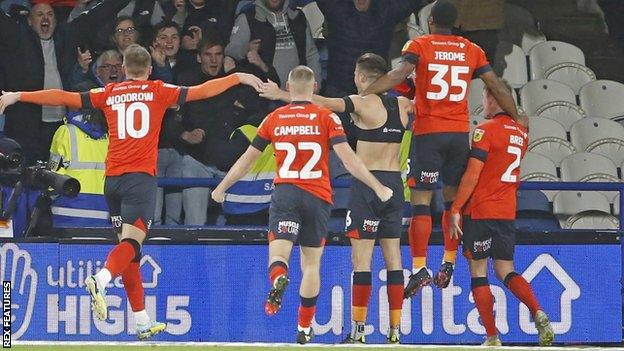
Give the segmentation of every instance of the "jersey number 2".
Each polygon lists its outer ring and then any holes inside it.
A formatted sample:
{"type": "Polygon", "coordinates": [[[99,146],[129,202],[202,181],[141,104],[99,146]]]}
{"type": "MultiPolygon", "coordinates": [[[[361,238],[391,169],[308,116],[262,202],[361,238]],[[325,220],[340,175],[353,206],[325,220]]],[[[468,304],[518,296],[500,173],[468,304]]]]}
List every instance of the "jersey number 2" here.
{"type": "Polygon", "coordinates": [[[501,182],[513,183],[517,183],[517,176],[512,174],[513,171],[517,169],[520,165],[522,152],[520,148],[513,146],[508,146],[507,151],[510,154],[515,156],[515,160],[511,163],[505,172],[501,177],[501,182]]]}
{"type": "Polygon", "coordinates": [[[452,66],[440,64],[428,64],[428,70],[435,73],[431,81],[432,86],[433,85],[439,86],[439,92],[432,92],[428,91],[426,95],[427,99],[432,100],[443,100],[448,96],[450,101],[457,102],[462,101],[465,97],[467,91],[468,85],[465,80],[460,79],[459,74],[465,74],[469,73],[469,67],[465,66],[452,66]],[[461,88],[461,92],[458,94],[449,94],[449,85],[445,79],[444,79],[450,68],[451,75],[451,87],[457,87],[461,88]]]}
{"type": "Polygon", "coordinates": [[[285,179],[317,179],[322,177],[322,170],[312,171],[312,170],[317,164],[321,157],[322,149],[320,144],[313,142],[300,142],[295,146],[294,144],[286,142],[279,142],[275,143],[275,150],[286,151],[286,156],[279,170],[279,177],[285,179]],[[300,171],[292,170],[290,169],[296,157],[298,150],[307,150],[312,151],[312,155],[310,158],[300,171]]]}
{"type": "Polygon", "coordinates": [[[149,128],[149,121],[150,115],[149,108],[144,102],[133,102],[126,107],[126,103],[115,104],[110,107],[117,113],[117,119],[118,139],[125,139],[126,135],[132,138],[137,139],[145,137],[147,135],[149,128]],[[140,122],[138,131],[135,127],[135,121],[134,117],[137,111],[140,117],[139,120],[140,122]]]}

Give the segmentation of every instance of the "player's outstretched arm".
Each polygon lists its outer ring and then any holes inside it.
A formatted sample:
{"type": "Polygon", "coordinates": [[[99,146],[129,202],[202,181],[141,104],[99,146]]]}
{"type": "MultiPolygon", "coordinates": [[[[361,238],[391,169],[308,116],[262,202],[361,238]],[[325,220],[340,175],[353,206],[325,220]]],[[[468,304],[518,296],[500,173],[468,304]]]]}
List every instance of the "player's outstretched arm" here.
{"type": "Polygon", "coordinates": [[[291,102],[290,94],[288,92],[281,89],[280,88],[277,83],[274,82],[269,79],[267,82],[262,84],[262,90],[258,96],[271,100],[277,100],[289,103],[291,102]]]}
{"type": "MultiPolygon", "coordinates": [[[[279,86],[274,82],[268,79],[268,82],[263,84],[262,92],[260,94],[261,97],[272,100],[278,100],[289,103],[292,101],[289,93],[279,88],[279,86]]],[[[346,111],[346,106],[345,101],[341,98],[329,98],[318,95],[314,95],[312,101],[313,103],[331,110],[332,112],[342,113],[346,111]]],[[[360,97],[356,95],[350,97],[354,98],[360,97]]]]}
{"type": "Polygon", "coordinates": [[[484,166],[484,162],[476,158],[472,157],[469,160],[466,171],[462,177],[456,197],[450,209],[450,227],[451,237],[459,239],[463,234],[463,233],[460,227],[461,215],[461,211],[470,198],[478,182],[481,173],[484,166]]]}
{"type": "Polygon", "coordinates": [[[207,81],[202,84],[190,87],[189,86],[186,102],[194,101],[209,98],[220,94],[232,87],[239,84],[242,84],[250,86],[258,92],[261,92],[263,83],[260,79],[253,75],[245,73],[235,73],[224,77],[207,81]]]}
{"type": "Polygon", "coordinates": [[[247,174],[255,162],[262,153],[262,152],[253,146],[249,146],[245,153],[239,158],[229,171],[221,182],[212,192],[211,196],[216,202],[221,203],[225,200],[225,192],[235,183],[247,174]]]}
{"type": "Polygon", "coordinates": [[[512,96],[507,90],[504,85],[500,78],[492,71],[488,71],[488,72],[481,74],[480,77],[492,93],[501,108],[513,118],[521,123],[528,120],[525,115],[521,115],[519,114],[512,96]]]}
{"type": "Polygon", "coordinates": [[[21,101],[22,102],[37,104],[41,105],[64,106],[72,108],[78,108],[82,107],[82,101],[79,93],[68,92],[57,89],[51,89],[47,90],[44,90],[28,92],[8,92],[2,91],[2,96],[0,96],[0,114],[2,114],[7,107],[21,101]]]}
{"type": "Polygon", "coordinates": [[[383,93],[393,88],[397,85],[401,83],[406,78],[414,71],[415,65],[407,61],[403,60],[397,67],[381,77],[373,83],[359,95],[378,94],[383,93]]]}
{"type": "Polygon", "coordinates": [[[347,170],[356,178],[375,191],[376,195],[384,202],[388,201],[393,196],[393,191],[379,182],[377,178],[366,168],[360,158],[356,155],[347,142],[342,142],[333,145],[333,148],[347,170]]]}

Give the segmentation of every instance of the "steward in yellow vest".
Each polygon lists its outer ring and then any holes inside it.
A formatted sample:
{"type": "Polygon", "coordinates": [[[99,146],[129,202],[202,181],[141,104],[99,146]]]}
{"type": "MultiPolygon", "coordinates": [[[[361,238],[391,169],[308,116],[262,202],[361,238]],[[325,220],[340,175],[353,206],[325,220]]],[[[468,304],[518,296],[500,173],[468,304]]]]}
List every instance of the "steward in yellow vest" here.
{"type": "Polygon", "coordinates": [[[67,113],[66,123],[58,128],[53,138],[50,150],[50,158],[48,168],[54,170],[58,173],[76,178],[81,184],[81,190],[78,196],[71,198],[60,196],[53,200],[51,209],[54,227],[97,226],[109,226],[110,222],[107,205],[103,194],[104,190],[104,179],[105,163],[108,146],[108,137],[105,120],[100,110],[81,110],[83,111],[67,113]]]}
{"type": "MultiPolygon", "coordinates": [[[[230,188],[226,194],[225,200],[223,204],[223,210],[225,215],[245,215],[254,214],[268,210],[273,189],[273,181],[275,174],[276,164],[273,147],[270,144],[264,151],[254,164],[248,174],[230,188]]],[[[231,137],[238,132],[242,133],[250,144],[255,137],[257,132],[257,127],[250,125],[243,125],[234,132],[231,137]]]]}

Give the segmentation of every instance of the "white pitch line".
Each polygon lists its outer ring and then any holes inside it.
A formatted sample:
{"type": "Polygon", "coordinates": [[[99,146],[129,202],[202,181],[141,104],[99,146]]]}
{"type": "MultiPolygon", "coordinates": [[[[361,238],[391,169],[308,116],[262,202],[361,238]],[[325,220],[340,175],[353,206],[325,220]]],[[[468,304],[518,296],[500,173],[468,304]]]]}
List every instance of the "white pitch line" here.
{"type": "MultiPolygon", "coordinates": [[[[151,347],[159,346],[184,347],[256,347],[260,348],[299,347],[302,345],[285,343],[255,343],[233,342],[229,343],[221,342],[132,342],[80,341],[14,341],[13,345],[50,346],[126,346],[151,347]]],[[[357,345],[327,344],[309,344],[304,347],[319,348],[319,349],[328,348],[351,348],[355,347],[364,349],[368,348],[409,349],[435,349],[452,348],[470,350],[479,350],[485,348],[477,345],[408,345],[404,344],[398,345],[377,344],[357,345]]],[[[572,347],[560,346],[548,347],[526,346],[506,346],[502,347],[488,347],[487,350],[512,350],[551,351],[602,351],[606,350],[611,351],[624,351],[624,348],[618,347],[597,347],[593,346],[581,347],[572,347]]]]}

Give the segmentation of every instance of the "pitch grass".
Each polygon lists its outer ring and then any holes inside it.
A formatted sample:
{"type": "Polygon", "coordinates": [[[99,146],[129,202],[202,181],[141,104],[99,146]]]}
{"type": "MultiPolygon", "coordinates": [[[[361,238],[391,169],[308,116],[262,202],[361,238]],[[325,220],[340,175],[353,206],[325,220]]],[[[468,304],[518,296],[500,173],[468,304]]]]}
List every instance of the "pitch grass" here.
{"type": "MultiPolygon", "coordinates": [[[[218,345],[196,346],[173,346],[151,345],[147,344],[144,346],[134,346],[112,345],[95,346],[91,345],[86,346],[71,346],[67,345],[51,346],[29,345],[14,345],[10,350],[21,351],[188,351],[215,351],[219,350],[230,351],[254,351],[258,350],[297,351],[313,351],[326,350],[332,348],[330,345],[316,346],[240,346],[228,346],[218,345]]],[[[487,350],[492,350],[492,348],[484,347],[456,348],[451,346],[447,347],[436,347],[432,348],[424,347],[413,348],[407,347],[395,346],[391,348],[383,347],[365,346],[363,345],[359,347],[337,347],[336,349],[342,351],[384,351],[400,349],[408,350],[429,351],[487,350]]],[[[505,347],[501,347],[494,350],[529,351],[535,351],[537,348],[505,347]]],[[[572,347],[568,350],[604,350],[609,351],[609,348],[582,347],[572,347]]],[[[559,350],[568,348],[558,347],[559,350]]]]}

